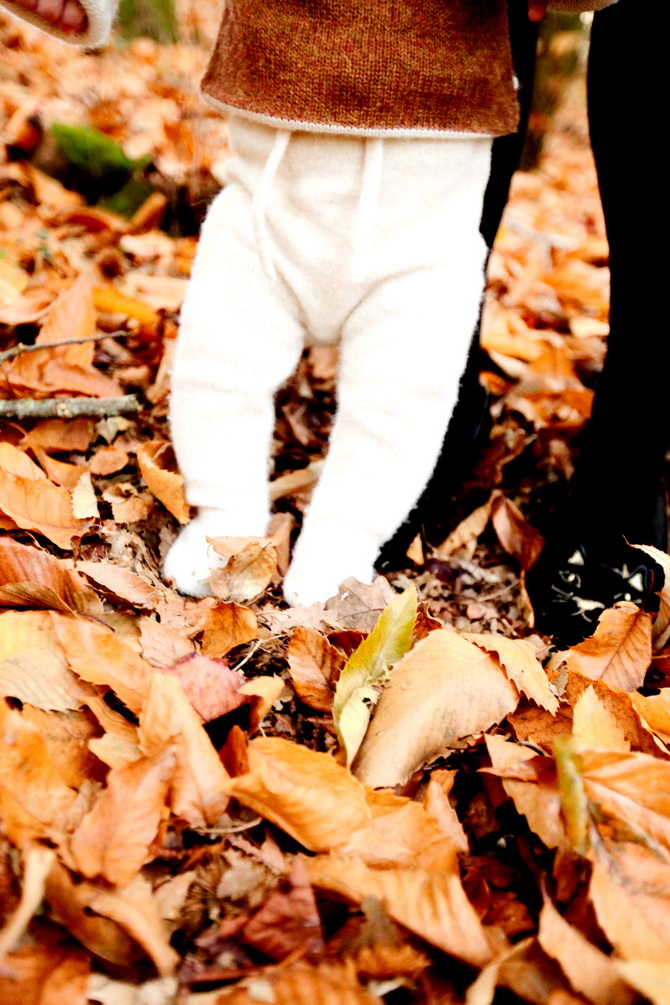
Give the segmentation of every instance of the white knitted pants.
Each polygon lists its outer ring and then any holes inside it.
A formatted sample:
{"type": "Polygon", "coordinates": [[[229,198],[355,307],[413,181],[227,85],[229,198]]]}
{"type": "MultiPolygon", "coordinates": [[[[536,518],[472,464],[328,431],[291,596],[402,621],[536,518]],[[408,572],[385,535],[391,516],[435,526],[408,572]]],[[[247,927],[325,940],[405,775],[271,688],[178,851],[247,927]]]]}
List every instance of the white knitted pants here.
{"type": "Polygon", "coordinates": [[[198,516],[183,530],[167,556],[164,572],[182,592],[197,595],[208,592],[206,578],[218,560],[207,542],[208,535],[263,536],[269,518],[268,463],[274,420],[274,394],[295,368],[305,343],[341,345],[336,417],[322,476],[311,501],[284,585],[285,597],[294,604],[327,599],[348,575],[369,582],[377,554],[415,504],[432,471],[453,409],[482,294],[485,247],[478,228],[490,163],[490,139],[381,139],[280,131],[236,117],[231,123],[231,145],[236,156],[228,163],[226,186],[213,202],[205,222],[182,315],[172,382],[171,419],[173,440],[189,503],[199,509],[198,516]]]}

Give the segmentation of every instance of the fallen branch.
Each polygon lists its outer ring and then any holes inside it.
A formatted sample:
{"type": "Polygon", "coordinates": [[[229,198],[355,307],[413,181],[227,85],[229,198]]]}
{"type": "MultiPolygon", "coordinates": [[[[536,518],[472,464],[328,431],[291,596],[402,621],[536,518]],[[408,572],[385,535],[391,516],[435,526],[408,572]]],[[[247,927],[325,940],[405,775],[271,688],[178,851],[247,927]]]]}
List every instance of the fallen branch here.
{"type": "Polygon", "coordinates": [[[92,398],[88,397],[70,398],[36,399],[29,398],[0,401],[0,418],[24,419],[31,418],[72,418],[80,416],[104,417],[136,412],[142,408],[136,395],[130,394],[113,398],[92,398]]]}
{"type": "Polygon", "coordinates": [[[27,353],[70,345],[101,341],[107,338],[111,338],[123,336],[127,336],[132,333],[121,330],[116,332],[98,334],[82,338],[62,340],[50,343],[38,344],[29,344],[21,343],[11,348],[0,353],[0,365],[17,356],[27,353]]]}

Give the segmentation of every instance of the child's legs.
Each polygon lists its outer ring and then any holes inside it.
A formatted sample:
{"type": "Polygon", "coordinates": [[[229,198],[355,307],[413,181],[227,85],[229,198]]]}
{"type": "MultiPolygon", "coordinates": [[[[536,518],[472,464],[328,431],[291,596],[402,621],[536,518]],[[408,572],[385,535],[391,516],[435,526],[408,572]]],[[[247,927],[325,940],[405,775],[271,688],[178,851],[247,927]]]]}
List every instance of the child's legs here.
{"type": "Polygon", "coordinates": [[[184,529],[167,556],[165,572],[182,592],[202,593],[213,559],[205,537],[220,535],[264,535],[269,516],[268,463],[274,419],[274,394],[296,366],[303,344],[302,328],[293,316],[281,283],[270,284],[259,261],[252,230],[249,193],[233,183],[215,198],[205,222],[189,288],[183,308],[172,381],[171,430],[177,460],[185,481],[186,501],[200,510],[198,516],[184,529]]]}
{"type": "Polygon", "coordinates": [[[458,394],[458,385],[478,311],[483,284],[484,242],[478,237],[476,220],[460,246],[460,268],[446,267],[411,271],[378,284],[349,319],[343,335],[338,391],[338,406],[323,473],[310,505],[284,586],[286,597],[293,602],[309,603],[333,594],[341,581],[351,575],[368,582],[381,545],[390,538],[415,503],[431,473],[458,394]]]}

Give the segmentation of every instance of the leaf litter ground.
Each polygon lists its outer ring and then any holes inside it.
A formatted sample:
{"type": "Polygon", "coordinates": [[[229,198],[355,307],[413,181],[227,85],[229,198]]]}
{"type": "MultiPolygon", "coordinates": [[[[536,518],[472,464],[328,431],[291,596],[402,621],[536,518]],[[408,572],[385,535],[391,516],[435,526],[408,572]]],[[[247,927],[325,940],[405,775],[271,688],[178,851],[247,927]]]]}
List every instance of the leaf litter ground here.
{"type": "Polygon", "coordinates": [[[607,252],[578,83],[569,91],[538,172],[518,175],[491,263],[483,339],[492,363],[485,377],[494,399],[492,440],[459,499],[439,547],[413,542],[404,570],[369,587],[352,582],[326,606],[287,610],[278,588],[291,537],[318,474],[332,412],[335,358],[331,350],[309,351],[277,402],[276,518],[266,540],[217,540],[229,564],[213,579],[214,597],[182,599],[160,580],[160,561],[188,511],[169,442],[166,398],[177,316],[195,250],[197,225],[227,155],[224,123],[201,103],[196,89],[218,14],[209,2],[183,14],[184,43],[163,48],[145,39],[95,55],[68,50],[0,17],[3,68],[0,83],[0,315],[2,396],[0,471],[0,999],[3,1003],[137,1005],[439,1003],[668,1003],[670,999],[670,653],[670,596],[654,618],[625,603],[605,614],[593,639],[560,653],[534,630],[523,578],[543,544],[534,524],[572,470],[573,441],[590,413],[592,379],[604,356],[607,331],[607,252]],[[121,144],[134,168],[131,211],[61,163],[54,145],[53,122],[94,127],[121,144]],[[136,394],[140,410],[115,411],[104,404],[92,416],[27,418],[27,400],[116,399],[136,394]],[[7,352],[20,343],[40,345],[35,351],[7,352]]]}

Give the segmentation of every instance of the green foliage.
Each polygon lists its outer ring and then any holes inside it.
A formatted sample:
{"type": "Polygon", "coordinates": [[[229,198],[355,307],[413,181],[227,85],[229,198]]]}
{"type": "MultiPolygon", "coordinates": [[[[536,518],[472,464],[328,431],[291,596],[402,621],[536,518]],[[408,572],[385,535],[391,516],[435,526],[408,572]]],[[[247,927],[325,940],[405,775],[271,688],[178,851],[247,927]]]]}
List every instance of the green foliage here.
{"type": "Polygon", "coordinates": [[[179,31],[177,19],[174,7],[174,0],[121,0],[119,11],[119,23],[122,36],[129,40],[142,36],[149,37],[163,44],[173,43],[179,40],[179,31]]]}
{"type": "Polygon", "coordinates": [[[383,680],[388,673],[389,668],[403,656],[410,648],[417,615],[417,595],[415,587],[410,587],[391,601],[381,615],[374,629],[351,656],[342,670],[335,693],[333,715],[339,738],[346,751],[348,766],[352,763],[363,739],[370,719],[370,707],[376,703],[378,692],[372,685],[383,680]]]}
{"type": "Polygon", "coordinates": [[[54,122],[51,127],[52,134],[62,156],[71,164],[97,179],[104,178],[110,175],[130,175],[133,171],[145,168],[152,159],[147,157],[134,160],[127,157],[120,144],[92,126],[86,125],[73,125],[54,122]]]}

